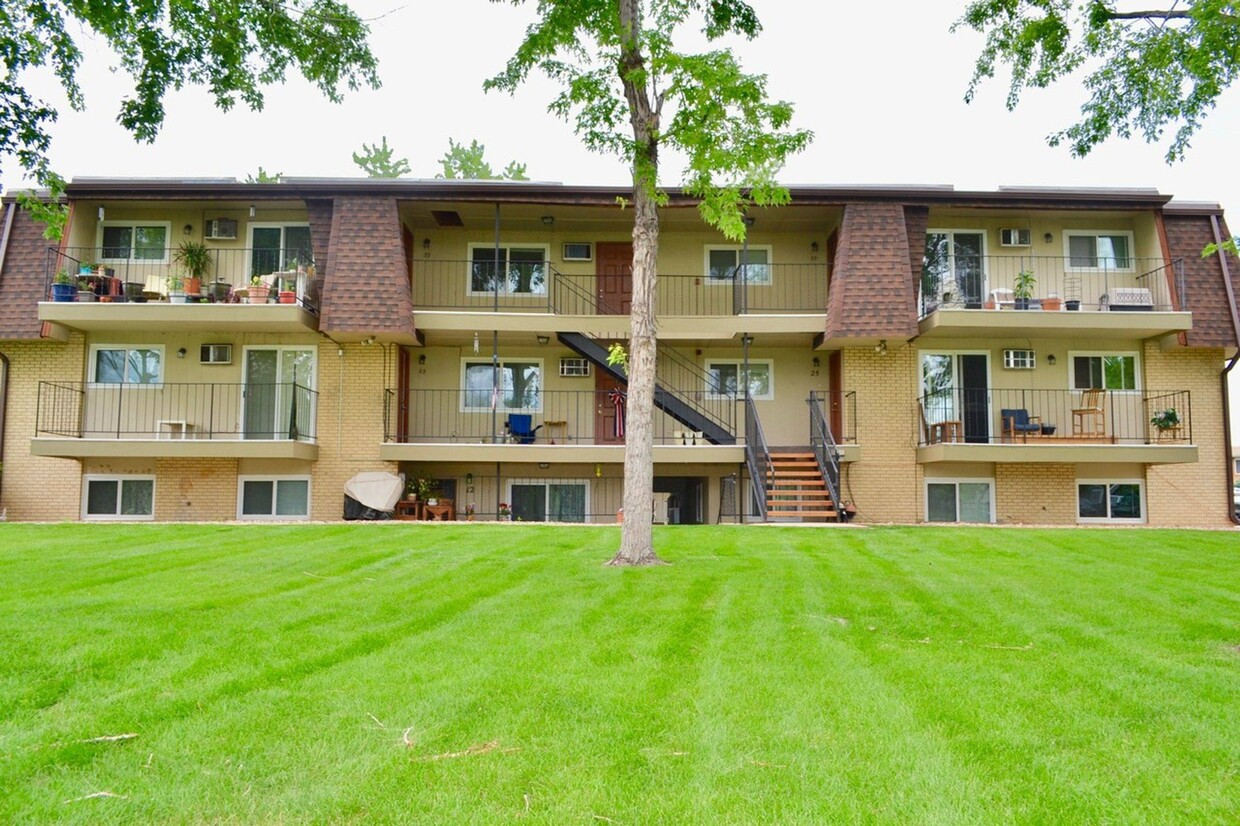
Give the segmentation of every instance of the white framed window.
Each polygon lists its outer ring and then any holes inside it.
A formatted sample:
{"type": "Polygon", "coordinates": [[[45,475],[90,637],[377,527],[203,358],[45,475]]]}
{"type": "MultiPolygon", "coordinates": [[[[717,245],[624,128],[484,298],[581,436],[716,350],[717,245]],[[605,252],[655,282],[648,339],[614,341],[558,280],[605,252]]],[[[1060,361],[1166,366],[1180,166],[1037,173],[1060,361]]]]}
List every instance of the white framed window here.
{"type": "MultiPolygon", "coordinates": [[[[728,359],[707,359],[706,364],[707,382],[706,391],[708,398],[732,398],[742,395],[741,389],[745,386],[742,379],[745,369],[744,360],[728,359]]],[[[755,400],[774,400],[774,374],[773,361],[768,359],[750,359],[749,364],[748,380],[749,396],[755,400]]]]}
{"type": "Polygon", "coordinates": [[[309,518],[310,506],[310,476],[277,475],[273,476],[238,476],[238,495],[237,516],[238,520],[303,520],[309,518]]]}
{"type": "Polygon", "coordinates": [[[99,384],[159,385],[163,380],[162,368],[164,357],[164,349],[162,345],[92,345],[90,352],[90,381],[99,384]]]}
{"type": "Polygon", "coordinates": [[[462,364],[462,389],[461,412],[482,412],[491,410],[493,400],[498,411],[514,411],[537,412],[542,410],[542,388],[543,364],[541,359],[524,359],[515,357],[501,360],[499,364],[499,385],[496,393],[492,361],[480,359],[463,359],[462,364]]]}
{"type": "Polygon", "coordinates": [[[1066,269],[1073,271],[1113,270],[1132,271],[1134,267],[1133,251],[1134,243],[1132,233],[1123,231],[1092,231],[1070,230],[1064,233],[1065,256],[1068,260],[1066,269]]]}
{"type": "Polygon", "coordinates": [[[263,276],[271,273],[290,271],[313,262],[313,252],[310,229],[308,223],[290,223],[258,222],[249,224],[247,228],[250,251],[250,276],[263,276]]]}
{"type": "Polygon", "coordinates": [[[1145,501],[1143,481],[1138,479],[1115,479],[1097,480],[1077,479],[1078,503],[1078,523],[1110,523],[1139,524],[1145,522],[1145,501]]]}
{"type": "Polygon", "coordinates": [[[1134,352],[1069,352],[1071,368],[1070,375],[1071,389],[1076,390],[1102,389],[1109,390],[1137,390],[1141,389],[1139,353],[1134,352]]]}
{"type": "Polygon", "coordinates": [[[508,484],[507,498],[514,521],[539,522],[544,521],[585,523],[589,512],[589,482],[585,480],[541,479],[513,479],[508,484]]]}
{"type": "Polygon", "coordinates": [[[83,481],[82,518],[86,520],[112,521],[129,521],[152,520],[154,516],[154,494],[155,480],[154,476],[132,475],[86,475],[83,481]]]}
{"type": "Polygon", "coordinates": [[[147,221],[105,221],[100,224],[98,231],[99,260],[107,262],[129,262],[168,263],[171,222],[147,221]]]}
{"type": "Polygon", "coordinates": [[[736,245],[707,245],[704,249],[704,271],[707,284],[720,285],[731,285],[738,276],[741,263],[745,264],[746,283],[758,286],[769,286],[772,281],[771,263],[772,259],[772,247],[768,245],[750,245],[747,250],[742,246],[736,245]]]}
{"type": "Polygon", "coordinates": [[[509,296],[545,296],[548,288],[550,249],[549,244],[511,244],[499,246],[472,243],[468,245],[470,261],[467,289],[468,295],[493,295],[498,288],[499,294],[509,296]]]}
{"type": "Polygon", "coordinates": [[[927,479],[925,485],[926,522],[995,523],[993,480],[981,478],[961,478],[957,479],[927,479]]]}

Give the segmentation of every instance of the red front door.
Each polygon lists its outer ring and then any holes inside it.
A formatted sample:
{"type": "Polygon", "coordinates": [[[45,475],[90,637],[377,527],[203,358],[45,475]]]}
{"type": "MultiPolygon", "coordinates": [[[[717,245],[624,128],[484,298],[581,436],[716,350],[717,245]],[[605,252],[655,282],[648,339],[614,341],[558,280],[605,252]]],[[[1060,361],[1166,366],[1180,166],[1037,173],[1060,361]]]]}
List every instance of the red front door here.
{"type": "Polygon", "coordinates": [[[595,389],[596,416],[595,421],[595,444],[604,445],[624,444],[623,429],[624,402],[617,403],[616,393],[623,394],[627,389],[626,385],[604,371],[596,368],[595,389]],[[617,426],[617,417],[620,417],[621,426],[617,426]]]}
{"type": "Polygon", "coordinates": [[[628,315],[631,309],[633,248],[630,242],[598,242],[596,246],[596,270],[597,292],[600,314],[615,314],[628,315]]]}

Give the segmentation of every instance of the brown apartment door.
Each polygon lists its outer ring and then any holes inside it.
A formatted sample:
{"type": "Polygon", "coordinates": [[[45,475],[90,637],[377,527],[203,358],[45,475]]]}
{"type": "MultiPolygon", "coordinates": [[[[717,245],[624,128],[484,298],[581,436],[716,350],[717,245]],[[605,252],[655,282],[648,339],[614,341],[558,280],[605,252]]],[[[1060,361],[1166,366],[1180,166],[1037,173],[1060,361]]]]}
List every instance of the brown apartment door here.
{"type": "Polygon", "coordinates": [[[836,443],[844,443],[843,421],[842,354],[838,351],[834,351],[827,356],[828,378],[828,423],[833,437],[836,443]]]}
{"type": "Polygon", "coordinates": [[[596,247],[596,279],[600,313],[628,315],[631,309],[633,248],[630,242],[597,242],[596,247]]]}
{"type": "Polygon", "coordinates": [[[604,445],[624,444],[624,420],[626,401],[626,385],[604,371],[597,369],[595,383],[595,403],[596,407],[595,430],[595,444],[604,445]]]}

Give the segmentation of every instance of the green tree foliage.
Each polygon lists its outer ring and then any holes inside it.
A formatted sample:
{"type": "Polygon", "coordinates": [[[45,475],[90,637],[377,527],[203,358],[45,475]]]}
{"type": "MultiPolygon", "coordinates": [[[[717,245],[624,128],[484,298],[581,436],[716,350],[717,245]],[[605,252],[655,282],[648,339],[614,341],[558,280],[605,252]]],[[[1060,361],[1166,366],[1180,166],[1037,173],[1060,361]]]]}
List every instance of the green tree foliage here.
{"type": "Polygon", "coordinates": [[[273,173],[269,173],[261,166],[259,166],[256,174],[246,174],[245,183],[281,183],[284,174],[279,172],[273,173]]]}
{"type": "Polygon", "coordinates": [[[524,181],[528,179],[526,172],[527,164],[512,161],[499,173],[494,172],[491,166],[485,159],[485,146],[474,139],[468,147],[449,138],[449,149],[440,160],[441,172],[435,176],[442,179],[506,180],[524,181]]]}
{"type": "Polygon", "coordinates": [[[790,196],[773,178],[788,156],[807,146],[811,133],[791,128],[792,104],[767,99],[765,76],[744,73],[729,48],[690,52],[676,47],[698,27],[712,45],[725,35],[753,39],[761,27],[749,3],[735,0],[539,0],[537,17],[503,71],[487,82],[486,88],[514,92],[533,71],[542,72],[561,86],[549,110],[570,122],[588,149],[618,155],[631,169],[634,246],[625,451],[624,524],[616,565],[658,562],[652,546],[653,425],[656,261],[659,231],[658,207],[668,198],[660,188],[660,152],[666,148],[680,151],[688,159],[682,174],[684,191],[699,199],[701,216],[731,240],[744,238],[744,214],[748,206],[785,204],[790,196]]]}
{"type": "Polygon", "coordinates": [[[361,153],[352,153],[353,162],[358,166],[371,178],[398,178],[411,173],[411,168],[406,158],[393,159],[393,149],[388,146],[386,136],[382,136],[381,144],[368,145],[363,143],[361,153]]]}
{"type": "Polygon", "coordinates": [[[1006,64],[1012,74],[1006,104],[1012,110],[1027,88],[1044,88],[1066,76],[1081,74],[1088,95],[1079,121],[1049,136],[1050,145],[1068,144],[1075,155],[1083,156],[1112,135],[1127,138],[1138,132],[1149,142],[1160,141],[1169,126],[1176,130],[1165,155],[1169,163],[1183,158],[1198,127],[1240,71],[1240,4],[1232,0],[1167,0],[1163,9],[1132,11],[1117,9],[1115,0],[973,0],[952,29],[970,28],[986,35],[965,100],[971,102],[981,82],[995,76],[997,65],[1006,64]]]}
{"type": "Polygon", "coordinates": [[[151,142],[157,135],[165,118],[164,97],[167,91],[195,84],[209,89],[217,108],[227,111],[239,102],[259,111],[264,103],[263,86],[280,81],[294,68],[331,100],[340,100],[342,89],[379,86],[375,59],[367,45],[368,25],[338,0],[286,0],[277,3],[254,0],[180,0],[170,3],[62,3],[55,0],[4,0],[0,8],[0,53],[4,62],[0,77],[0,158],[15,157],[21,167],[50,192],[51,204],[63,194],[64,180],[52,170],[47,154],[52,140],[48,130],[59,114],[54,105],[31,94],[25,84],[29,74],[46,68],[57,76],[72,109],[81,111],[86,103],[76,76],[83,56],[77,41],[85,36],[103,42],[114,52],[118,69],[133,77],[134,89],[120,104],[117,121],[140,141],[151,142]]]}

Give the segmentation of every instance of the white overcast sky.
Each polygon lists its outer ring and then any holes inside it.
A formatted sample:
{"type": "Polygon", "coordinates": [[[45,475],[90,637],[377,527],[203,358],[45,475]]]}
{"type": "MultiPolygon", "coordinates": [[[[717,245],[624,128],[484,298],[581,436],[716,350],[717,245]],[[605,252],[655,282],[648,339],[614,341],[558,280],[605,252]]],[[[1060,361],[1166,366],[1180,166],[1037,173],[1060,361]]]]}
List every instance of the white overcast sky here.
{"type": "MultiPolygon", "coordinates": [[[[815,142],[780,175],[788,183],[952,184],[959,189],[992,189],[1000,185],[1153,187],[1182,199],[1215,201],[1240,211],[1240,164],[1235,163],[1236,134],[1240,131],[1240,88],[1231,88],[1194,140],[1187,159],[1171,167],[1163,161],[1165,146],[1113,139],[1082,160],[1046,145],[1046,135],[1070,123],[1086,94],[1077,80],[1062,82],[1049,91],[1029,93],[1014,113],[1005,110],[1006,85],[1002,78],[986,83],[971,106],[962,100],[981,41],[973,32],[948,32],[966,0],[925,0],[900,4],[793,0],[751,0],[765,28],[758,40],[735,46],[746,70],[768,74],[771,94],[795,103],[797,124],[815,132],[815,142]]],[[[433,177],[450,138],[484,142],[493,167],[514,159],[527,163],[530,178],[580,184],[624,184],[628,173],[617,159],[588,153],[577,141],[570,126],[545,111],[554,87],[538,78],[513,97],[482,91],[482,81],[498,71],[520,40],[533,8],[478,0],[356,0],[350,4],[370,23],[383,88],[347,94],[343,104],[331,104],[298,77],[268,90],[265,111],[218,112],[200,89],[169,94],[166,125],[154,144],[137,144],[115,122],[118,106],[130,83],[110,54],[82,38],[88,54],[80,74],[87,105],[85,113],[68,111],[52,77],[31,78],[30,87],[62,109],[50,152],[56,169],[66,176],[243,177],[259,168],[294,176],[345,176],[359,174],[350,154],[382,136],[411,163],[414,177],[433,177]]],[[[12,159],[3,159],[0,182],[7,190],[24,182],[12,159]]],[[[674,185],[680,173],[671,158],[662,182],[674,185]]]]}

